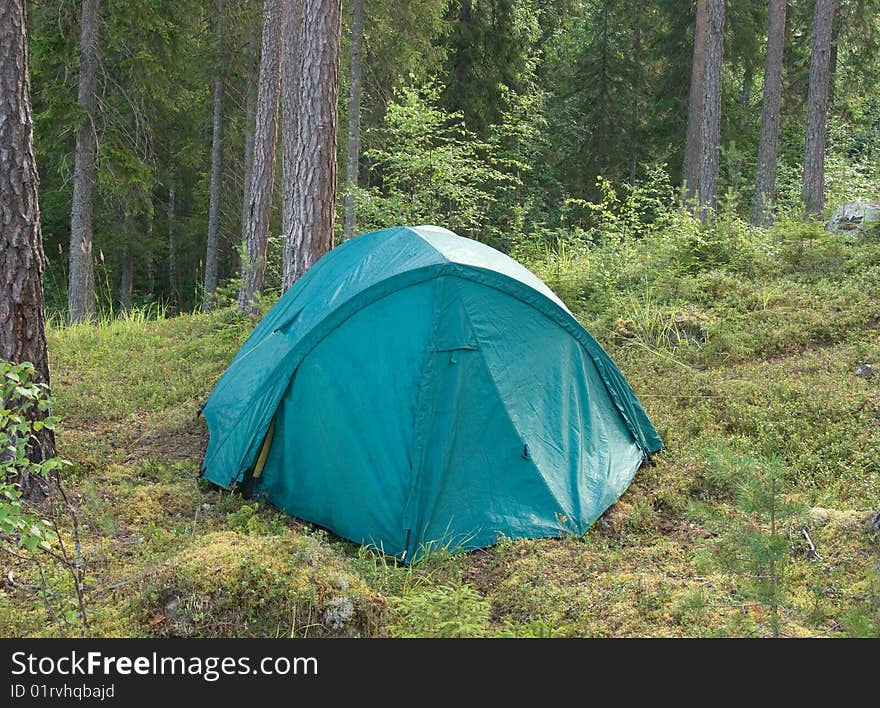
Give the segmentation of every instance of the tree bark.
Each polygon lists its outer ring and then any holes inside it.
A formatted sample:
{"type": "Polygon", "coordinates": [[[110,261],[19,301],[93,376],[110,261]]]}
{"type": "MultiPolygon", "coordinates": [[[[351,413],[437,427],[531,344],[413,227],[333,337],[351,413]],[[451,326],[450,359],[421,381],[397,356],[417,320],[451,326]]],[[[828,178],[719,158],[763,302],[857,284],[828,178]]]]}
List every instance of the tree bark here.
{"type": "Polygon", "coordinates": [[[358,183],[358,167],[360,163],[361,125],[361,94],[364,68],[362,51],[364,38],[364,6],[367,0],[354,0],[354,15],[351,27],[351,88],[348,104],[348,139],[345,169],[345,223],[342,230],[342,239],[350,239],[354,234],[356,226],[354,208],[354,191],[358,183]]]}
{"type": "Polygon", "coordinates": [[[707,7],[706,58],[703,92],[702,113],[700,128],[701,155],[698,188],[701,221],[705,223],[716,206],[716,197],[720,155],[720,131],[723,53],[724,0],[708,0],[707,7]]]}
{"type": "Polygon", "coordinates": [[[827,113],[833,17],[835,9],[835,0],[816,0],[813,27],[813,34],[807,107],[803,184],[803,196],[805,204],[805,217],[821,215],[824,205],[824,165],[827,137],[827,113]]]}
{"type": "Polygon", "coordinates": [[[123,240],[123,245],[120,255],[120,287],[118,301],[121,314],[127,315],[131,312],[133,287],[133,258],[132,249],[134,237],[134,220],[132,214],[127,209],[121,221],[123,240]]]}
{"type": "Polygon", "coordinates": [[[252,35],[248,42],[248,50],[249,62],[246,91],[245,112],[245,121],[243,133],[244,150],[243,191],[241,214],[241,236],[243,245],[247,243],[247,233],[254,150],[254,132],[256,113],[256,92],[254,88],[258,83],[259,71],[259,61],[257,57],[256,40],[252,35]]]}
{"type": "MultiPolygon", "coordinates": [[[[50,376],[45,327],[43,283],[45,260],[42,244],[38,195],[38,177],[34,150],[33,123],[30,95],[25,0],[6,0],[0,4],[0,225],[0,358],[17,363],[28,361],[34,364],[36,381],[49,385],[50,376]]],[[[53,431],[44,429],[29,452],[32,460],[39,461],[55,455],[53,431]]],[[[40,487],[27,479],[17,479],[22,490],[30,499],[39,496],[40,487]]]]}
{"type": "Polygon", "coordinates": [[[772,223],[772,207],[775,196],[778,136],[779,132],[783,58],[787,0],[770,0],[767,50],[763,89],[761,127],[756,176],[756,187],[751,207],[750,222],[754,227],[772,223]]]}
{"type": "Polygon", "coordinates": [[[76,131],[69,264],[68,307],[68,317],[71,322],[82,322],[94,319],[96,309],[94,275],[92,256],[92,227],[93,191],[96,174],[96,97],[95,93],[98,56],[97,44],[99,0],[82,0],[78,104],[84,114],[76,131]]]}
{"type": "MultiPolygon", "coordinates": [[[[745,134],[747,130],[747,123],[754,77],[754,69],[751,65],[747,65],[744,69],[742,86],[739,103],[744,110],[740,112],[737,122],[737,131],[741,134],[745,134]]],[[[734,161],[731,167],[730,184],[735,191],[739,192],[743,186],[742,182],[743,168],[743,157],[742,153],[738,153],[735,157],[734,161]]]]}
{"type": "Polygon", "coordinates": [[[295,182],[297,178],[295,165],[298,116],[299,105],[298,84],[300,69],[300,51],[303,40],[302,9],[301,0],[283,0],[284,10],[284,36],[282,44],[281,134],[282,152],[282,233],[285,239],[294,231],[293,223],[296,206],[294,202],[295,182]]]}
{"type": "Polygon", "coordinates": [[[744,108],[749,108],[754,77],[754,71],[753,67],[749,66],[744,71],[743,81],[740,101],[740,105],[744,108]]]}
{"type": "Polygon", "coordinates": [[[595,126],[595,139],[592,146],[601,175],[608,165],[607,155],[608,143],[608,134],[606,117],[609,112],[609,77],[608,70],[609,60],[609,0],[603,0],[602,5],[601,55],[599,75],[598,100],[600,108],[599,114],[600,118],[595,126]]]}
{"type": "Polygon", "coordinates": [[[642,60],[641,8],[638,2],[634,2],[632,8],[634,25],[632,50],[635,69],[635,74],[632,84],[632,110],[629,143],[629,184],[635,187],[637,176],[639,144],[639,136],[641,128],[641,91],[643,79],[642,60]]]}
{"type": "MultiPolygon", "coordinates": [[[[453,94],[456,110],[464,112],[468,106],[467,94],[470,72],[474,69],[466,49],[466,43],[463,37],[460,37],[455,48],[455,56],[453,68],[454,78],[454,89],[453,94]]],[[[459,0],[459,32],[466,37],[469,32],[467,26],[473,23],[473,0],[459,0]]],[[[466,123],[472,116],[465,115],[466,123]]]]}
{"type": "Polygon", "coordinates": [[[701,128],[706,54],[707,0],[697,0],[693,56],[685,144],[682,180],[684,187],[684,196],[686,204],[692,204],[696,197],[701,159],[701,128]]]}
{"type": "Polygon", "coordinates": [[[274,185],[279,95],[280,91],[280,53],[282,17],[282,0],[264,0],[263,16],[262,45],[258,90],[251,182],[249,191],[245,226],[246,236],[245,240],[246,256],[242,263],[242,281],[237,303],[238,308],[244,312],[256,314],[255,296],[262,290],[265,271],[269,223],[274,185]]]}
{"type": "Polygon", "coordinates": [[[148,292],[151,300],[155,296],[156,286],[155,259],[152,246],[153,242],[153,231],[154,227],[152,209],[147,214],[147,223],[146,227],[147,233],[147,243],[149,247],[146,255],[145,262],[148,292]]]}
{"type": "Polygon", "coordinates": [[[302,40],[298,65],[296,139],[293,158],[292,230],[285,233],[285,247],[283,289],[287,289],[316,261],[333,246],[337,165],[336,157],[337,109],[339,82],[339,61],[341,0],[300,0],[302,29],[302,40]]]}
{"type": "Polygon", "coordinates": [[[214,306],[217,281],[219,212],[222,162],[223,112],[223,98],[225,66],[223,40],[224,0],[218,0],[216,21],[217,71],[214,81],[213,123],[211,169],[207,242],[205,264],[204,289],[202,307],[202,311],[210,311],[214,306]]]}
{"type": "Polygon", "coordinates": [[[837,21],[832,21],[831,48],[830,48],[829,71],[828,107],[835,105],[836,95],[839,38],[841,14],[837,14],[837,21]]]}
{"type": "Polygon", "coordinates": [[[167,212],[168,277],[169,279],[169,308],[173,314],[177,313],[180,302],[176,257],[175,226],[175,187],[173,181],[168,189],[167,212]]]}

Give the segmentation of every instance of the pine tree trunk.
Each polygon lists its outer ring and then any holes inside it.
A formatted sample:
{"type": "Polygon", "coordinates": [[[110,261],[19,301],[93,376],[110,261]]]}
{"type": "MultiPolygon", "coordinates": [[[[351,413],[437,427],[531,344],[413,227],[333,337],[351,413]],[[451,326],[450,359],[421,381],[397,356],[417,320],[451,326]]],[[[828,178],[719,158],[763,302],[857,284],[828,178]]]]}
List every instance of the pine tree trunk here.
{"type": "Polygon", "coordinates": [[[697,0],[696,18],[688,112],[682,179],[684,187],[684,199],[687,204],[692,204],[696,196],[701,159],[701,128],[706,56],[707,0],[697,0]]]}
{"type": "Polygon", "coordinates": [[[133,259],[132,248],[134,237],[134,220],[132,215],[126,210],[121,222],[123,241],[123,245],[120,255],[120,287],[118,301],[120,313],[127,316],[130,312],[132,304],[133,282],[133,259]]]}
{"type": "Polygon", "coordinates": [[[156,287],[155,256],[153,252],[153,243],[154,219],[152,210],[149,210],[146,215],[147,222],[146,227],[147,236],[146,241],[148,248],[145,259],[145,266],[147,282],[147,289],[151,301],[155,295],[156,287]]]}
{"type": "Polygon", "coordinates": [[[280,90],[280,61],[281,27],[283,23],[281,0],[265,0],[263,11],[262,45],[257,102],[251,182],[248,198],[246,218],[245,259],[242,264],[242,281],[237,303],[239,309],[244,312],[255,314],[257,310],[253,299],[262,289],[267,255],[269,223],[274,185],[279,94],[280,90]]]}
{"type": "MultiPolygon", "coordinates": [[[[455,102],[455,108],[463,112],[468,105],[467,96],[467,90],[470,73],[474,68],[469,60],[465,39],[469,32],[468,26],[473,22],[473,0],[459,0],[459,36],[455,49],[455,58],[453,67],[454,77],[454,86],[453,95],[455,102]]],[[[465,115],[465,121],[469,120],[471,116],[465,115]]]]}
{"type": "MultiPolygon", "coordinates": [[[[745,134],[748,129],[747,123],[754,77],[754,70],[751,65],[747,65],[744,70],[743,79],[739,103],[744,110],[740,112],[737,122],[737,131],[741,134],[745,134]]],[[[742,153],[738,153],[731,167],[730,182],[731,188],[738,192],[743,188],[743,157],[742,153]]]]}
{"type": "Polygon", "coordinates": [[[803,193],[806,217],[821,215],[824,205],[824,165],[827,137],[826,129],[833,17],[835,8],[835,0],[816,0],[813,27],[813,35],[808,94],[803,181],[803,193]]]}
{"type": "Polygon", "coordinates": [[[217,62],[218,66],[214,81],[213,125],[208,230],[205,264],[204,289],[202,307],[202,311],[209,311],[213,308],[217,283],[218,245],[219,214],[222,162],[223,110],[224,74],[225,70],[223,40],[224,0],[218,0],[216,23],[217,62]]]}
{"type": "Polygon", "coordinates": [[[600,174],[604,173],[608,163],[606,156],[608,141],[607,123],[605,118],[609,112],[609,77],[608,73],[609,57],[609,0],[603,0],[602,7],[601,54],[598,100],[601,109],[599,113],[600,118],[595,126],[596,136],[593,145],[600,174]]]}
{"type": "Polygon", "coordinates": [[[838,21],[832,21],[832,28],[829,69],[828,107],[833,106],[835,102],[838,59],[839,31],[840,31],[840,15],[837,16],[838,21]]]}
{"type": "Polygon", "coordinates": [[[176,256],[175,227],[175,189],[173,181],[168,190],[167,213],[168,276],[169,280],[169,308],[172,314],[176,314],[180,303],[176,256]]]}
{"type": "Polygon", "coordinates": [[[283,0],[285,25],[281,52],[282,56],[281,121],[282,167],[282,234],[286,240],[293,231],[293,223],[296,207],[295,203],[296,157],[296,147],[299,100],[298,91],[300,51],[303,40],[301,6],[300,0],[283,0]]]}
{"type": "Polygon", "coordinates": [[[346,189],[344,204],[345,217],[343,233],[343,240],[354,237],[356,226],[356,217],[353,191],[358,184],[360,141],[360,121],[363,65],[362,54],[364,14],[366,0],[354,0],[352,32],[351,67],[351,78],[347,140],[346,189]]]}
{"type": "Polygon", "coordinates": [[[632,93],[632,100],[631,113],[632,123],[630,128],[629,151],[629,183],[634,186],[637,178],[639,142],[639,135],[641,127],[641,113],[640,109],[642,81],[642,59],[641,8],[638,2],[634,2],[632,8],[634,25],[632,49],[635,69],[635,74],[631,89],[632,93]]]}
{"type": "Polygon", "coordinates": [[[761,127],[756,176],[756,188],[751,207],[750,222],[754,227],[772,223],[772,207],[775,196],[778,134],[779,132],[783,58],[787,0],[770,0],[767,50],[763,89],[761,127]]]}
{"type": "Polygon", "coordinates": [[[284,275],[283,288],[287,289],[316,261],[333,246],[337,168],[336,149],[341,0],[301,0],[302,40],[298,65],[296,138],[293,160],[292,230],[285,233],[284,275]]]}
{"type": "Polygon", "coordinates": [[[707,9],[706,60],[701,123],[700,128],[701,155],[698,188],[701,221],[705,222],[716,205],[716,196],[720,157],[720,130],[722,83],[724,7],[724,0],[708,0],[707,9]]]}
{"type": "Polygon", "coordinates": [[[256,92],[254,88],[258,82],[259,72],[259,63],[255,46],[256,42],[255,38],[251,37],[248,43],[249,66],[247,78],[245,108],[245,121],[243,131],[244,155],[243,166],[241,224],[241,236],[242,244],[247,244],[247,234],[254,147],[254,132],[256,112],[256,92]]]}
{"type": "MultiPolygon", "coordinates": [[[[45,328],[43,282],[45,259],[42,246],[38,194],[38,177],[35,158],[28,66],[29,59],[27,42],[25,0],[4,0],[0,5],[0,225],[0,358],[17,363],[28,361],[34,364],[36,380],[49,385],[50,377],[45,328]]],[[[29,456],[37,462],[55,455],[53,431],[43,429],[29,456]]],[[[41,488],[28,478],[16,479],[25,495],[32,499],[40,496],[41,488]]]]}
{"type": "Polygon", "coordinates": [[[94,275],[92,255],[92,228],[93,190],[96,177],[96,128],[95,124],[96,106],[96,74],[98,59],[97,44],[99,0],[83,0],[82,6],[78,103],[84,115],[76,131],[69,264],[68,305],[68,318],[72,323],[93,320],[96,310],[94,275]]]}
{"type": "Polygon", "coordinates": [[[747,66],[744,72],[742,88],[740,100],[740,105],[744,108],[749,108],[751,96],[754,78],[754,70],[751,66],[747,66]]]}

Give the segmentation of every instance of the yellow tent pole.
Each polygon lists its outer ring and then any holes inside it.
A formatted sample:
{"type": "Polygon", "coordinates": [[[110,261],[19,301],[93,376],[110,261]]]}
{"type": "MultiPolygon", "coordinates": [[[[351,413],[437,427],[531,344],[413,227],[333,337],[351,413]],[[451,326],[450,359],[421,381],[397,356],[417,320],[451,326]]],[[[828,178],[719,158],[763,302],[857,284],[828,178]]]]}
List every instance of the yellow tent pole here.
{"type": "Polygon", "coordinates": [[[259,478],[261,475],[266,462],[274,435],[275,423],[275,419],[273,417],[260,451],[252,476],[255,479],[259,478]]]}

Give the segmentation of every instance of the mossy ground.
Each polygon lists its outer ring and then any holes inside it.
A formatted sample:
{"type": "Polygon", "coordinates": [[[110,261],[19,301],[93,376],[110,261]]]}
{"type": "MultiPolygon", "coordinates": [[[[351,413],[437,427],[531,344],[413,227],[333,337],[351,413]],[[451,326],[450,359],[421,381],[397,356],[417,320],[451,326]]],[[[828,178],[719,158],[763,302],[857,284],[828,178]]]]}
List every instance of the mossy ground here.
{"type": "MultiPolygon", "coordinates": [[[[780,531],[788,538],[788,556],[782,581],[781,630],[787,636],[833,636],[877,632],[879,544],[864,522],[880,505],[880,375],[856,376],[856,367],[869,362],[880,370],[880,251],[876,242],[836,240],[801,225],[759,232],[721,225],[709,236],[652,240],[628,246],[545,251],[521,257],[553,287],[616,360],[648,410],[668,446],[637,477],[621,501],[582,538],[502,542],[492,548],[461,555],[438,553],[408,568],[306,524],[196,480],[207,431],[194,415],[252,325],[229,310],[160,320],[129,319],[91,327],[53,328],[49,343],[58,413],[65,419],[58,435],[60,453],[73,462],[65,482],[80,516],[92,636],[754,636],[768,633],[767,607],[744,596],[744,579],[717,562],[713,551],[725,538],[739,512],[730,493],[709,474],[708,455],[718,444],[784,463],[787,495],[808,510],[780,531]],[[810,554],[802,529],[806,529],[820,557],[810,554]]],[[[0,591],[0,633],[7,637],[76,633],[51,620],[33,590],[35,572],[9,556],[2,571],[18,579],[0,591]]],[[[56,594],[66,590],[63,574],[47,578],[56,594]]]]}

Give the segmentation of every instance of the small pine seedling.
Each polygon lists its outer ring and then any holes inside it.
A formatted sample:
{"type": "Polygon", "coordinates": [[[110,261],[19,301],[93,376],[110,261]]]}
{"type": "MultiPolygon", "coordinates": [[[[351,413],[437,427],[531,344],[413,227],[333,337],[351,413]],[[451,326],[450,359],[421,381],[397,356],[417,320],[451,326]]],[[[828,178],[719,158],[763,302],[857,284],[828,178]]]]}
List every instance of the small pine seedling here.
{"type": "Polygon", "coordinates": [[[708,454],[712,474],[733,492],[734,514],[725,523],[714,553],[715,560],[721,570],[738,580],[738,593],[746,601],[743,606],[764,607],[768,610],[770,631],[775,638],[781,636],[780,611],[786,599],[785,588],[786,569],[789,558],[789,544],[786,530],[788,522],[803,512],[803,506],[788,500],[784,466],[778,458],[761,458],[748,455],[739,455],[723,445],[708,454]]]}

